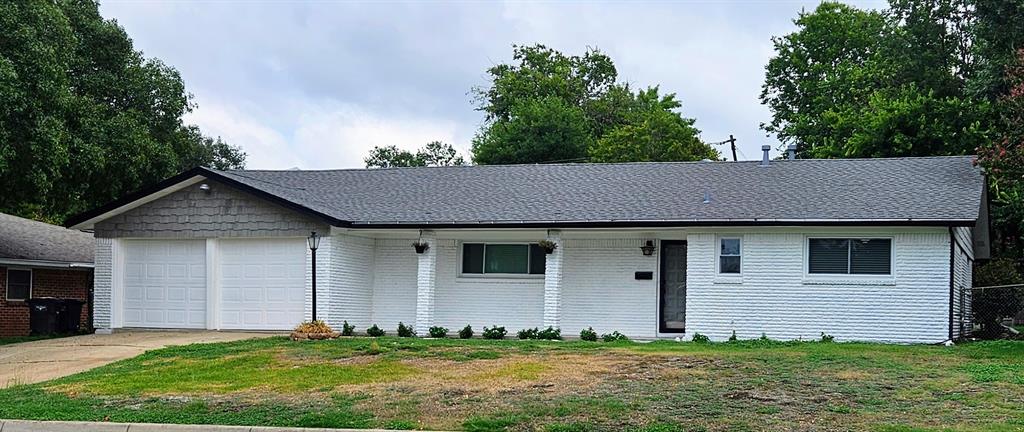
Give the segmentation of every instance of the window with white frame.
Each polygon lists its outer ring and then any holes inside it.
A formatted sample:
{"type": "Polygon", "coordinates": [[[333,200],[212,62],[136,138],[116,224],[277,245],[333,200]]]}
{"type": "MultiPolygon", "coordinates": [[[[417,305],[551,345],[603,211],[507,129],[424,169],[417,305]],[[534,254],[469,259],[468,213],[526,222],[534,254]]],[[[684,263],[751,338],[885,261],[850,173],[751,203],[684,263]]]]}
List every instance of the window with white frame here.
{"type": "Polygon", "coordinates": [[[808,273],[815,274],[885,275],[891,275],[892,239],[884,238],[809,238],[808,243],[808,273]]]}
{"type": "Polygon", "coordinates": [[[719,238],[719,274],[741,274],[741,238],[719,238]]]}
{"type": "Polygon", "coordinates": [[[462,260],[461,273],[465,275],[543,275],[545,270],[546,256],[544,251],[538,244],[518,243],[462,243],[462,260]]]}
{"type": "Polygon", "coordinates": [[[29,269],[7,269],[6,294],[6,300],[23,301],[31,298],[32,280],[32,271],[29,269]]]}

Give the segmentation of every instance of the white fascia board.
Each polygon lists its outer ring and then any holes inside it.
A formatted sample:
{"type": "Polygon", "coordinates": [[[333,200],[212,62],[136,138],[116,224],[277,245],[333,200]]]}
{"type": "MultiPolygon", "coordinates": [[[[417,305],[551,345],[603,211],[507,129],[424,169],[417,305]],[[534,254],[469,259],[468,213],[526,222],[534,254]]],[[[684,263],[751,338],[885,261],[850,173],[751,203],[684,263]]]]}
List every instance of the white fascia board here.
{"type": "Polygon", "coordinates": [[[0,258],[0,265],[9,266],[18,266],[36,268],[55,268],[90,269],[94,267],[94,263],[84,262],[65,262],[57,261],[35,260],[0,258]]]}
{"type": "Polygon", "coordinates": [[[207,179],[198,175],[148,195],[104,213],[72,226],[69,228],[84,231],[91,231],[96,223],[125,212],[193,185],[207,179]]]}

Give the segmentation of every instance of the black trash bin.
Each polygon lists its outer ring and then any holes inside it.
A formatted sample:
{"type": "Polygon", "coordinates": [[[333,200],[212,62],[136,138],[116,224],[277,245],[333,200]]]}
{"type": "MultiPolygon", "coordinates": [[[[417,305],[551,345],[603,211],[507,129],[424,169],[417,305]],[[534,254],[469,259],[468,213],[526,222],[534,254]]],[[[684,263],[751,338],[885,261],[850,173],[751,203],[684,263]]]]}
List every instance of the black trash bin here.
{"type": "Polygon", "coordinates": [[[81,313],[84,302],[76,299],[64,299],[65,310],[64,310],[62,323],[59,324],[59,331],[69,333],[76,333],[80,331],[81,313]]]}
{"type": "Polygon", "coordinates": [[[26,300],[30,310],[30,330],[32,335],[44,335],[53,334],[62,331],[63,324],[61,321],[63,317],[65,306],[63,300],[54,298],[33,298],[26,300]]]}

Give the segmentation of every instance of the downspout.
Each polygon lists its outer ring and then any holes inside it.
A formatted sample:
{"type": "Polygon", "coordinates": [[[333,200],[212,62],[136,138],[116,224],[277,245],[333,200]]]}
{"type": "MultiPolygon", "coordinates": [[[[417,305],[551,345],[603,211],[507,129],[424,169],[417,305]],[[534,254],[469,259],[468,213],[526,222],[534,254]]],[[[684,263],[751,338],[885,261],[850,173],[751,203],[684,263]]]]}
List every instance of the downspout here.
{"type": "Polygon", "coordinates": [[[949,227],[950,241],[950,259],[949,282],[949,313],[948,336],[948,340],[952,342],[954,334],[954,299],[955,287],[954,283],[955,269],[955,257],[956,239],[954,229],[953,227],[949,227]]]}

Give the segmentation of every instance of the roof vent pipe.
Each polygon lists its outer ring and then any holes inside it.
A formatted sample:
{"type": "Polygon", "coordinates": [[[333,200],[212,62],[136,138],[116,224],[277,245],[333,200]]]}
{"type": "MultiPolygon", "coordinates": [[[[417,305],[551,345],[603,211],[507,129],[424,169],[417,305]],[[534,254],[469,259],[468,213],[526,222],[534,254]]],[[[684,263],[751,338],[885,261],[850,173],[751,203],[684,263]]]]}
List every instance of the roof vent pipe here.
{"type": "Polygon", "coordinates": [[[796,158],[796,151],[797,147],[795,144],[791,144],[787,146],[787,156],[788,160],[795,160],[796,158]]]}
{"type": "Polygon", "coordinates": [[[770,146],[768,145],[763,145],[762,148],[763,155],[762,160],[760,166],[765,166],[763,167],[769,166],[769,154],[770,146]]]}

